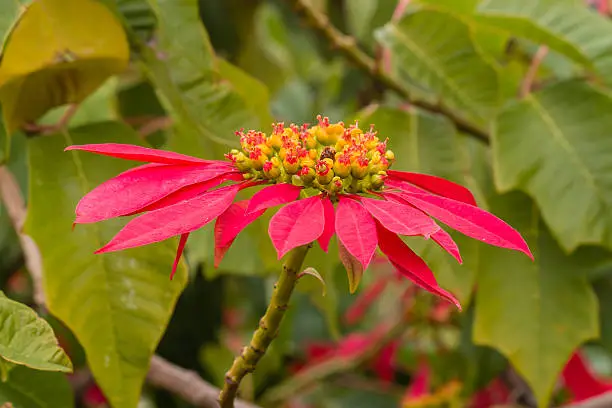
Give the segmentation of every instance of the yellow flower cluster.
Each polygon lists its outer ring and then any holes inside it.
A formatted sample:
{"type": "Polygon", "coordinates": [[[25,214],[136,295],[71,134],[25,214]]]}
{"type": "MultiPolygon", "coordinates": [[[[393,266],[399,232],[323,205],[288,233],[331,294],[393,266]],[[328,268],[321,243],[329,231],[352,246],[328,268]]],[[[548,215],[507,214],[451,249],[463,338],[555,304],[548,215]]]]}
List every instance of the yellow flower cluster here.
{"type": "Polygon", "coordinates": [[[281,123],[273,124],[273,131],[269,136],[262,132],[252,130],[238,132],[242,151],[235,149],[226,155],[244,175],[245,179],[255,180],[268,180],[278,183],[291,183],[295,185],[315,188],[332,195],[344,193],[358,193],[382,190],[387,171],[394,159],[393,151],[387,149],[387,140],[381,141],[372,127],[366,132],[360,129],[357,122],[347,127],[341,122],[331,124],[327,117],[323,118],[319,115],[317,125],[311,127],[307,124],[300,126],[292,124],[288,127],[281,123]]]}

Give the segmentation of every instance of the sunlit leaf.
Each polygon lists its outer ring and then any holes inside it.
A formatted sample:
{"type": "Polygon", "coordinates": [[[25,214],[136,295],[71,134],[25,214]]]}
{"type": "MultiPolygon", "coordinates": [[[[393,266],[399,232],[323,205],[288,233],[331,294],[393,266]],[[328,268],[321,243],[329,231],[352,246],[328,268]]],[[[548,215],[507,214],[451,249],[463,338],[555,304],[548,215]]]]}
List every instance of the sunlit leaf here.
{"type": "Polygon", "coordinates": [[[612,126],[612,117],[608,114],[612,108],[612,97],[581,82],[563,82],[533,94],[524,100],[507,107],[497,119],[493,135],[493,154],[496,185],[503,191],[519,188],[531,195],[542,210],[542,216],[564,249],[572,250],[581,244],[603,244],[612,248],[612,213],[608,210],[612,204],[612,180],[609,176],[611,170],[612,140],[609,136],[609,130],[612,126]]]}
{"type": "Polygon", "coordinates": [[[534,253],[535,262],[520,254],[487,246],[482,248],[476,300],[476,316],[473,335],[476,343],[496,348],[506,356],[531,387],[541,407],[547,406],[556,380],[563,366],[575,348],[585,341],[597,337],[599,333],[597,318],[597,301],[594,293],[587,281],[584,269],[590,260],[580,255],[566,256],[540,222],[538,213],[529,199],[521,194],[498,196],[490,202],[492,210],[507,219],[525,235],[534,253]]]}
{"type": "Polygon", "coordinates": [[[12,31],[5,47],[0,65],[0,100],[2,104],[5,125],[9,133],[26,123],[33,122],[51,108],[65,104],[80,102],[99,87],[109,76],[122,72],[127,65],[129,54],[128,43],[123,29],[112,13],[102,4],[94,0],[40,0],[32,3],[22,15],[12,31]]]}

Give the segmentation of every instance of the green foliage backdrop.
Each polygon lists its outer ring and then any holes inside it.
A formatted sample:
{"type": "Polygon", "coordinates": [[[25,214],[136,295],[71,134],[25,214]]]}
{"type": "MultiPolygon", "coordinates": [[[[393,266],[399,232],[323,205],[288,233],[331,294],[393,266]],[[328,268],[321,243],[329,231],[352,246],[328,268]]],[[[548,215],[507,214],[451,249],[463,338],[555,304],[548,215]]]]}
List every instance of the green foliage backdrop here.
{"type": "Polygon", "coordinates": [[[528,241],[536,260],[456,236],[465,261],[462,266],[429,242],[409,242],[432,268],[442,287],[454,293],[465,307],[437,319],[441,301],[418,291],[409,303],[401,300],[411,291],[409,283],[386,285],[391,271],[376,265],[365,272],[360,290],[351,296],[338,258],[314,249],[306,262],[315,269],[300,284],[279,338],[242,389],[242,398],[266,407],[294,401],[314,407],[476,406],[475,394],[498,379],[517,397],[507,402],[540,407],[557,406],[573,399],[559,379],[570,356],[580,347],[601,374],[612,375],[612,136],[612,27],[607,1],[555,0],[79,0],[0,1],[0,106],[4,117],[1,131],[0,285],[9,298],[0,295],[0,404],[10,402],[14,408],[91,406],[91,390],[99,386],[108,405],[115,408],[158,407],[210,406],[210,395],[201,401],[156,377],[160,355],[221,388],[225,371],[263,312],[279,267],[267,234],[269,215],[247,227],[219,267],[214,269],[211,226],[193,234],[175,280],[168,280],[175,240],[140,249],[101,255],[92,254],[117,231],[122,221],[72,227],[74,206],[92,187],[132,166],[113,158],[62,151],[70,144],[116,142],[161,148],[215,160],[239,143],[234,131],[253,128],[269,132],[273,121],[313,123],[319,113],[338,121],[373,124],[398,157],[394,168],[437,175],[469,187],[480,205],[515,226],[528,241]],[[365,351],[311,370],[314,345],[324,342],[337,346],[356,333],[375,335],[379,324],[390,323],[389,335],[372,339],[365,351]],[[382,385],[367,363],[389,344],[394,344],[393,377],[382,385]],[[425,359],[433,372],[421,406],[407,393],[425,359]],[[352,321],[349,314],[365,299],[376,300],[352,321]],[[407,309],[412,320],[393,323],[407,309]],[[83,373],[92,373],[84,385],[75,380],[83,373]],[[384,295],[371,295],[382,282],[384,295]]]}

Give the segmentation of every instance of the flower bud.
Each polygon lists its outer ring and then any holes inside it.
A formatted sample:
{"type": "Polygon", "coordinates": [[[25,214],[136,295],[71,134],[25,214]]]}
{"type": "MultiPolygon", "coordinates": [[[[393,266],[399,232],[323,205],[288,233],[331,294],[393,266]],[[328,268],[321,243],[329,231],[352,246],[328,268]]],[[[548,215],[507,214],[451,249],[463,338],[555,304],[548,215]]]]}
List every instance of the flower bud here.
{"type": "Polygon", "coordinates": [[[315,178],[316,174],[314,169],[310,167],[302,167],[298,173],[305,185],[310,185],[313,181],[315,178]]]}
{"type": "Polygon", "coordinates": [[[372,189],[377,190],[381,189],[384,185],[384,181],[387,176],[387,174],[385,171],[381,171],[371,176],[371,183],[372,189]]]}
{"type": "Polygon", "coordinates": [[[367,158],[363,157],[352,161],[351,166],[351,172],[352,176],[358,179],[360,179],[364,177],[368,172],[368,162],[367,158]]]}
{"type": "Polygon", "coordinates": [[[325,158],[325,159],[317,161],[315,168],[316,173],[317,177],[317,181],[322,185],[326,185],[333,179],[334,175],[332,168],[333,164],[333,160],[329,158],[325,158]]]}
{"type": "Polygon", "coordinates": [[[264,162],[263,171],[265,176],[270,179],[276,179],[279,175],[280,177],[281,172],[278,163],[276,166],[273,161],[275,158],[277,163],[278,161],[277,157],[273,157],[272,160],[264,162]]]}
{"type": "Polygon", "coordinates": [[[395,156],[393,152],[394,151],[388,150],[385,153],[385,157],[389,162],[393,162],[395,160],[395,156]]]}

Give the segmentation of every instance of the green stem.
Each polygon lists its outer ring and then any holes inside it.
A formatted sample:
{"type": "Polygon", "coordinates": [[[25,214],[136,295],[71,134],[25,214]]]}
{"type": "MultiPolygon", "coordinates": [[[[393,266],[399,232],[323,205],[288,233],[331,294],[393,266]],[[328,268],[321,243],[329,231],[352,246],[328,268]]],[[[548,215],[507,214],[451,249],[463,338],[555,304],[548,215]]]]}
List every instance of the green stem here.
{"type": "Polygon", "coordinates": [[[294,249],[290,251],[284,264],[279,278],[275,286],[272,298],[264,315],[260,320],[258,329],[254,333],[249,345],[243,348],[241,354],[236,357],[230,369],[226,374],[224,387],[220,394],[219,401],[221,408],[233,408],[240,383],[247,374],[254,371],[257,364],[277,335],[291,296],[293,292],[303,262],[307,252],[311,245],[306,245],[294,249]]]}

